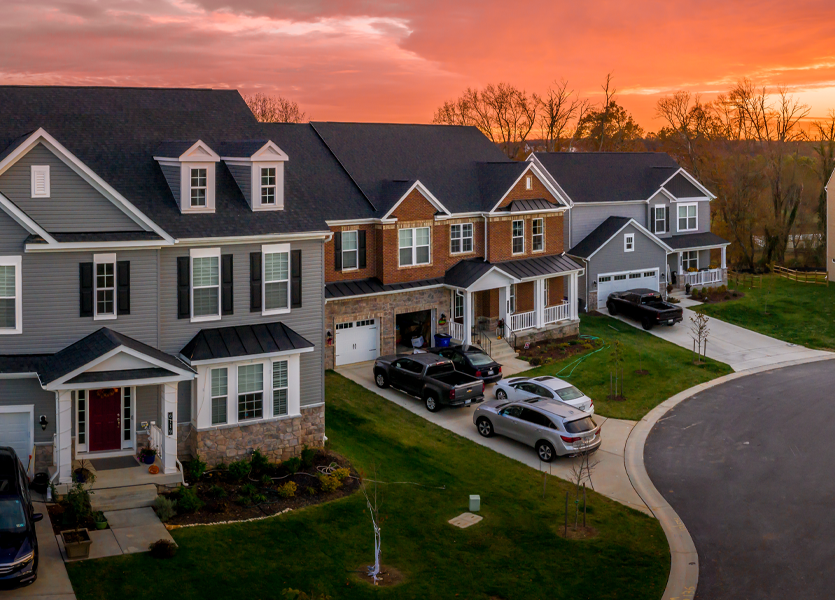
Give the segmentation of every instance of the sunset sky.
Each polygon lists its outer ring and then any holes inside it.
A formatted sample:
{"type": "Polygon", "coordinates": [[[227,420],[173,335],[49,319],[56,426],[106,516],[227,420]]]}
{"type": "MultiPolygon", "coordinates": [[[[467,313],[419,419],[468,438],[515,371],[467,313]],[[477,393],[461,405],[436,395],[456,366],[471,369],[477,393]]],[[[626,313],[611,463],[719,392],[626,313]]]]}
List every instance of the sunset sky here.
{"type": "Polygon", "coordinates": [[[468,87],[506,80],[529,91],[543,91],[554,79],[567,78],[571,88],[596,101],[605,73],[612,71],[621,102],[647,130],[655,130],[654,108],[657,97],[681,88],[710,95],[726,89],[744,75],[766,85],[788,84],[812,109],[811,117],[824,116],[835,104],[835,4],[832,0],[756,1],[563,1],[427,0],[423,1],[319,0],[4,0],[0,34],[0,83],[238,88],[244,93],[263,91],[294,99],[316,120],[429,122],[436,107],[468,87]]]}

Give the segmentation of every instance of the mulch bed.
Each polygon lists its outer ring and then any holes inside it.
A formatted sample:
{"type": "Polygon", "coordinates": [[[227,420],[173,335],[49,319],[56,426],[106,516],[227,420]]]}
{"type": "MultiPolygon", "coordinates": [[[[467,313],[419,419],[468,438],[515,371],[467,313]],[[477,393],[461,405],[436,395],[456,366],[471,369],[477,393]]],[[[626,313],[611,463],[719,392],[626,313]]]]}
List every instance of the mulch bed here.
{"type": "MultiPolygon", "coordinates": [[[[260,471],[254,469],[241,480],[234,479],[226,468],[208,471],[197,481],[192,481],[187,474],[186,481],[205,505],[195,512],[179,513],[166,522],[167,525],[205,524],[244,520],[275,515],[287,509],[297,509],[350,495],[359,488],[358,475],[345,458],[332,452],[320,450],[316,454],[310,467],[301,469],[292,475],[284,463],[271,463],[260,471]],[[347,468],[351,475],[343,480],[342,485],[333,492],[322,492],[318,467],[327,467],[335,464],[341,468],[347,468]],[[278,488],[288,482],[294,482],[297,487],[294,497],[282,498],[278,492],[278,488]],[[256,494],[247,494],[242,489],[247,483],[257,488],[256,494]],[[274,478],[271,484],[265,485],[261,480],[264,475],[274,478]],[[252,502],[251,495],[263,495],[263,501],[252,502]]],[[[174,491],[165,495],[176,501],[178,493],[174,491]]]]}
{"type": "MultiPolygon", "coordinates": [[[[63,531],[74,528],[75,524],[66,522],[64,517],[65,509],[61,504],[55,503],[51,503],[46,505],[54,535],[58,535],[63,531]]],[[[80,523],[79,528],[85,528],[89,530],[96,530],[95,521],[90,518],[80,523]]]]}
{"type": "Polygon", "coordinates": [[[574,339],[546,340],[538,342],[532,343],[528,349],[519,349],[519,358],[531,362],[532,366],[558,361],[571,357],[578,354],[583,354],[589,350],[598,348],[603,343],[599,340],[583,340],[575,337],[574,339]]]}
{"type": "Polygon", "coordinates": [[[705,304],[715,304],[740,299],[744,297],[744,293],[735,290],[733,291],[717,291],[717,288],[706,288],[708,292],[706,296],[700,294],[695,296],[692,292],[696,290],[691,290],[690,299],[701,302],[705,304]]]}

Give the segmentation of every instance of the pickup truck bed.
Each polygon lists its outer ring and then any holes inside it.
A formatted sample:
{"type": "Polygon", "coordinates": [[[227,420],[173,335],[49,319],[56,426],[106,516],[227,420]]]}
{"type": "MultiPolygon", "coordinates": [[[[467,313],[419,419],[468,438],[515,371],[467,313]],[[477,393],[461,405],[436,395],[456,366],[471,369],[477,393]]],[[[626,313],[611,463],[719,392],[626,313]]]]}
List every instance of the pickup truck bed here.
{"type": "Polygon", "coordinates": [[[663,324],[671,326],[683,320],[683,312],[681,308],[663,301],[660,294],[654,290],[644,289],[636,289],[623,292],[616,292],[609,295],[606,305],[610,315],[615,316],[620,314],[640,321],[644,330],[650,330],[653,326],[663,324]]]}

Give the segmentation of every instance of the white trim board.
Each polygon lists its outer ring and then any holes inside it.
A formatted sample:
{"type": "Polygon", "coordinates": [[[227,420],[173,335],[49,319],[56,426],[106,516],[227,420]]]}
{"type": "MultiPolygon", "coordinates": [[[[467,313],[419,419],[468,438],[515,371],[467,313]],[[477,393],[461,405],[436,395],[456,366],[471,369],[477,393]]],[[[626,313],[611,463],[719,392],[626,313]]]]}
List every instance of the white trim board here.
{"type": "Polygon", "coordinates": [[[606,246],[628,226],[633,225],[641,232],[645,234],[649,239],[664,249],[668,253],[674,251],[660,239],[638,223],[635,219],[630,219],[609,238],[601,244],[587,257],[578,257],[588,261],[604,247],[606,246]]]}
{"type": "Polygon", "coordinates": [[[392,207],[381,219],[383,221],[390,218],[391,215],[410,194],[416,189],[437,209],[448,215],[451,214],[447,208],[417,179],[392,207]]]}
{"type": "Polygon", "coordinates": [[[567,207],[570,207],[569,203],[563,195],[548,181],[543,169],[540,167],[539,163],[528,161],[528,165],[490,210],[490,214],[495,214],[497,209],[526,174],[532,172],[537,178],[556,199],[567,207]]]}

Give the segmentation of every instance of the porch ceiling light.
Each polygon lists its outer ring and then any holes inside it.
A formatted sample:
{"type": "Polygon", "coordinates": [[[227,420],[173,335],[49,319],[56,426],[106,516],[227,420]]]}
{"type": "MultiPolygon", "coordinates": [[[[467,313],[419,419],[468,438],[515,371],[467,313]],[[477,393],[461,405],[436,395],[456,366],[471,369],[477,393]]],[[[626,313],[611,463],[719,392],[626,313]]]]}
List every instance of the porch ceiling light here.
{"type": "Polygon", "coordinates": [[[41,415],[39,421],[39,423],[43,431],[44,430],[45,431],[48,425],[48,421],[45,415],[41,415]]]}

